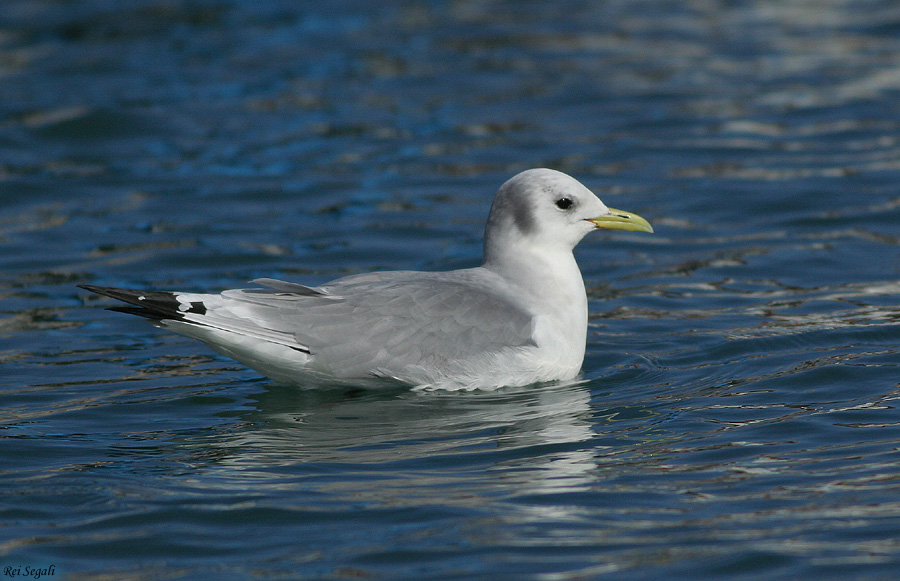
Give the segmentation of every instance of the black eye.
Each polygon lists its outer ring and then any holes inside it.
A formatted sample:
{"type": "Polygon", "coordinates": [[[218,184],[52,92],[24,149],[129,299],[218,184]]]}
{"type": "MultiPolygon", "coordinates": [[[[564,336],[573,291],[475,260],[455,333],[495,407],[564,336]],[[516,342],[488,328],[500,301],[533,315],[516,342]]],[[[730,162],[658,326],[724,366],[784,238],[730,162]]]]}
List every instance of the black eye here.
{"type": "Polygon", "coordinates": [[[557,207],[563,210],[566,210],[572,207],[574,203],[572,199],[565,197],[558,199],[555,203],[557,207]]]}

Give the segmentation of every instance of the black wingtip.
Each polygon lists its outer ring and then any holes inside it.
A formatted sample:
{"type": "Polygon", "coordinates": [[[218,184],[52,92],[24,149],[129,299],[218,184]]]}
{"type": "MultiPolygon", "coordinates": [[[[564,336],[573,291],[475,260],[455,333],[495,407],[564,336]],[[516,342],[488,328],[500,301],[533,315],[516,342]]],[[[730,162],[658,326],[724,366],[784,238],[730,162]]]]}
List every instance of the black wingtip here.
{"type": "Polygon", "coordinates": [[[206,309],[202,302],[192,303],[186,310],[183,304],[177,300],[176,294],[171,292],[149,291],[78,284],[79,288],[133,305],[135,307],[117,307],[110,309],[153,319],[183,319],[186,313],[190,313],[202,315],[206,313],[206,309]]]}
{"type": "Polygon", "coordinates": [[[77,287],[100,295],[109,296],[113,298],[109,291],[118,290],[113,287],[104,287],[92,285],[78,284],[77,287]]]}
{"type": "Polygon", "coordinates": [[[100,287],[91,285],[77,284],[76,286],[79,288],[93,292],[98,292],[94,289],[99,289],[104,287],[100,287]]]}
{"type": "Polygon", "coordinates": [[[143,303],[148,295],[164,295],[172,298],[171,293],[148,292],[134,289],[126,289],[114,287],[106,287],[90,285],[77,285],[78,287],[88,291],[138,306],[147,307],[143,303]]]}

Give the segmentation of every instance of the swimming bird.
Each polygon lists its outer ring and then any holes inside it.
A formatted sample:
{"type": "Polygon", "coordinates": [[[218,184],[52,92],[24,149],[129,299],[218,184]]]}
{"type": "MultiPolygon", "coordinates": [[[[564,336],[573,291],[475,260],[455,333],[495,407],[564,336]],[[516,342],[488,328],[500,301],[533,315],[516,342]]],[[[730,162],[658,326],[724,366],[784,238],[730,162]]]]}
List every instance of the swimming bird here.
{"type": "Polygon", "coordinates": [[[582,367],[586,345],[588,304],[582,276],[573,254],[574,247],[590,232],[600,228],[653,232],[649,222],[634,213],[609,208],[575,178],[558,171],[542,168],[523,171],[506,181],[495,195],[485,227],[482,266],[443,272],[391,271],[351,275],[314,287],[266,278],[251,281],[263,288],[227,290],[219,294],[148,291],[84,285],[80,287],[130,304],[112,309],[148,318],[155,325],[196,339],[278,382],[309,386],[328,384],[370,385],[397,382],[421,388],[468,389],[513,386],[576,378],[582,367]]]}

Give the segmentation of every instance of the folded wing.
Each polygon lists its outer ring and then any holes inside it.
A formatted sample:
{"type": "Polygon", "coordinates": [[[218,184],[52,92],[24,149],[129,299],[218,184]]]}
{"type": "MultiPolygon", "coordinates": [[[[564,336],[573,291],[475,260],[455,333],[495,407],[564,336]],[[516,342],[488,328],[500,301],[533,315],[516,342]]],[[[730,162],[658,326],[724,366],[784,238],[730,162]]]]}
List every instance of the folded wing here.
{"type": "Polygon", "coordinates": [[[389,375],[410,365],[439,368],[452,361],[468,360],[508,348],[532,345],[532,316],[480,280],[438,273],[393,272],[360,275],[337,280],[319,289],[303,288],[294,290],[270,280],[255,281],[271,288],[227,291],[223,294],[229,312],[268,331],[291,335],[298,345],[304,346],[311,355],[310,366],[338,377],[357,377],[374,374],[389,375]]]}
{"type": "Polygon", "coordinates": [[[376,376],[401,376],[409,366],[437,370],[462,362],[484,358],[495,352],[533,345],[532,316],[475,270],[447,273],[397,272],[357,275],[337,280],[317,288],[266,278],[253,281],[268,288],[229,290],[218,295],[171,292],[155,292],[88,286],[84,288],[134,305],[117,309],[154,320],[157,324],[210,343],[214,347],[229,347],[224,342],[246,345],[247,339],[287,347],[297,352],[307,369],[341,378],[376,376]]]}

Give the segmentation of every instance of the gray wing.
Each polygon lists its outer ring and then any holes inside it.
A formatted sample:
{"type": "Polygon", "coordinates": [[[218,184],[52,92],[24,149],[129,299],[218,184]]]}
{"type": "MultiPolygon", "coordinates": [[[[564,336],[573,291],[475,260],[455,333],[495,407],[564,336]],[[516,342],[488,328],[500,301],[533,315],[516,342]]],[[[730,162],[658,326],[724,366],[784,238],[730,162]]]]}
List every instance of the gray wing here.
{"type": "Polygon", "coordinates": [[[256,326],[290,335],[310,352],[313,365],[341,377],[356,377],[374,373],[387,373],[412,365],[441,367],[448,362],[474,358],[509,347],[532,345],[532,315],[512,301],[508,293],[472,270],[446,273],[395,272],[360,275],[339,279],[320,288],[313,288],[267,279],[256,281],[271,288],[227,291],[222,296],[241,303],[239,311],[256,326]]]}

